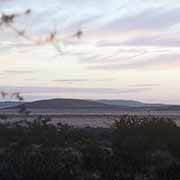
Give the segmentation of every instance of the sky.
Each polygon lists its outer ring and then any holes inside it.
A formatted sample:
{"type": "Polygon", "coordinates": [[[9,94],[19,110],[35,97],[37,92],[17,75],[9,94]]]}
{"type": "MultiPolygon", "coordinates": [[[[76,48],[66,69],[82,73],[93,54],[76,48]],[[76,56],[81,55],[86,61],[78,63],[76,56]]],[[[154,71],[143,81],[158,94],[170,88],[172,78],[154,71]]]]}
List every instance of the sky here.
{"type": "Polygon", "coordinates": [[[29,37],[42,39],[48,36],[50,32],[56,31],[58,39],[56,43],[61,50],[61,53],[49,43],[38,45],[30,41],[17,36],[9,27],[0,26],[0,90],[11,92],[21,92],[26,100],[32,100],[54,98],[106,99],[127,99],[136,100],[153,103],[163,103],[180,104],[180,31],[180,0],[174,0],[101,0],[33,0],[29,1],[21,0],[0,0],[0,14],[22,13],[28,9],[32,10],[30,15],[17,17],[14,25],[20,29],[25,29],[29,37]],[[79,39],[72,35],[81,29],[84,35],[79,39]]]}

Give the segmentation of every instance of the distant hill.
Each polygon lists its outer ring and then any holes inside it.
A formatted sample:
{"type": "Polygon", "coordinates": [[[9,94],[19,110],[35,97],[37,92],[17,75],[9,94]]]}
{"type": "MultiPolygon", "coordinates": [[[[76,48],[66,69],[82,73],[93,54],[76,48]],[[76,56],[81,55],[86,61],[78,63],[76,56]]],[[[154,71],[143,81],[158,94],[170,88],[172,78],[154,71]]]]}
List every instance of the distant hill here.
{"type": "Polygon", "coordinates": [[[20,104],[22,104],[20,102],[8,101],[1,101],[0,104],[0,109],[8,108],[13,107],[15,107],[19,105],[20,104]]]}
{"type": "MultiPolygon", "coordinates": [[[[97,100],[97,102],[103,103],[109,105],[114,105],[124,107],[162,107],[167,106],[169,105],[161,104],[156,104],[144,103],[139,101],[129,100],[97,100]]],[[[169,106],[171,106],[170,104],[169,106]]]]}
{"type": "MultiPolygon", "coordinates": [[[[55,99],[41,100],[32,102],[28,102],[24,103],[28,109],[33,110],[45,110],[43,111],[50,110],[58,110],[56,111],[63,110],[75,111],[78,110],[87,110],[87,111],[91,109],[95,111],[98,110],[109,111],[107,110],[124,111],[180,111],[180,106],[178,105],[174,105],[154,104],[149,104],[137,101],[129,100],[93,100],[71,99],[62,99],[58,98],[60,99],[55,99]]],[[[16,108],[20,105],[19,104],[18,102],[0,102],[0,109],[8,109],[16,108]]]]}
{"type": "Polygon", "coordinates": [[[146,105],[143,103],[138,101],[128,100],[99,100],[95,101],[98,102],[109,105],[113,105],[127,107],[143,107],[146,105]]]}
{"type": "Polygon", "coordinates": [[[27,108],[32,109],[56,109],[77,108],[103,108],[110,107],[112,106],[108,105],[102,103],[89,100],[71,99],[50,99],[48,100],[42,100],[26,103],[25,104],[27,108]]]}
{"type": "Polygon", "coordinates": [[[156,109],[159,111],[180,111],[180,105],[164,105],[166,106],[157,107],[156,109]]]}

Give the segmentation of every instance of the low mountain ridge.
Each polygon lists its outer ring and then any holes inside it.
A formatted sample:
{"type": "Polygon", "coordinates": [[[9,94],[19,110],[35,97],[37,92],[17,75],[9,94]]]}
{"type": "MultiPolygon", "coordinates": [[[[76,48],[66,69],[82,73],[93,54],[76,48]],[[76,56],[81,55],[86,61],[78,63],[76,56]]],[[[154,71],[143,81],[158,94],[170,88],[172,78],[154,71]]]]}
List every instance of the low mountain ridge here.
{"type": "MultiPolygon", "coordinates": [[[[71,110],[82,109],[86,110],[90,109],[99,110],[105,110],[126,111],[176,111],[180,111],[180,105],[174,105],[156,104],[152,104],[144,103],[139,101],[127,100],[92,100],[74,99],[70,99],[59,98],[55,99],[52,99],[42,100],[31,102],[23,102],[28,109],[41,110],[45,110],[49,109],[60,110],[67,109],[71,110]]],[[[10,102],[12,103],[6,102],[0,102],[0,109],[7,109],[17,108],[21,105],[17,102],[10,102]]]]}
{"type": "Polygon", "coordinates": [[[21,104],[21,102],[11,101],[4,101],[0,102],[0,109],[8,108],[17,106],[21,104]]]}
{"type": "Polygon", "coordinates": [[[143,107],[145,104],[139,101],[127,100],[107,100],[103,99],[105,100],[99,100],[95,101],[98,102],[109,105],[123,106],[130,107],[143,107]]]}
{"type": "Polygon", "coordinates": [[[139,101],[131,100],[109,100],[103,99],[105,100],[97,100],[97,102],[103,103],[109,105],[113,105],[125,107],[160,107],[169,106],[173,106],[171,105],[164,104],[152,103],[144,103],[139,101]]]}
{"type": "Polygon", "coordinates": [[[89,100],[73,99],[50,99],[48,100],[42,100],[26,103],[25,104],[27,108],[32,109],[55,109],[72,108],[104,108],[108,106],[108,107],[110,106],[99,102],[89,100]]]}

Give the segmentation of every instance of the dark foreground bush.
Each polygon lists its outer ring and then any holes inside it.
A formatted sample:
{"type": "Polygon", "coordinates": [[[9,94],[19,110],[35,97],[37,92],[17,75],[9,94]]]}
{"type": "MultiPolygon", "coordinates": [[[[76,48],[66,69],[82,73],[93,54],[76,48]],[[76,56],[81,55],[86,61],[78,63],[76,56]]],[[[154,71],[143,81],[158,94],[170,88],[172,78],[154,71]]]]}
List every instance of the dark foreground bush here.
{"type": "Polygon", "coordinates": [[[170,119],[154,117],[122,116],[115,121],[112,128],[106,129],[87,128],[81,129],[70,127],[66,125],[59,124],[55,126],[50,123],[50,118],[42,117],[37,118],[31,123],[26,121],[18,123],[14,123],[0,124],[0,179],[5,180],[79,180],[180,180],[180,128],[170,119]]]}

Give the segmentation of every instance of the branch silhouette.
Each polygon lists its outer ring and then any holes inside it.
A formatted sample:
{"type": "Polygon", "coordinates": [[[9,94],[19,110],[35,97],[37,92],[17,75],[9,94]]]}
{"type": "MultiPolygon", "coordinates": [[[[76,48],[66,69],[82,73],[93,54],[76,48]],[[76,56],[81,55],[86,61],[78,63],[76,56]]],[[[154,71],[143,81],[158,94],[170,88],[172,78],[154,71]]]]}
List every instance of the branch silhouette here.
{"type": "MultiPolygon", "coordinates": [[[[2,13],[0,17],[0,26],[4,26],[10,29],[11,30],[20,37],[28,41],[30,41],[37,45],[50,44],[60,53],[62,53],[63,52],[59,44],[60,42],[64,42],[66,38],[70,38],[68,37],[63,38],[59,39],[58,37],[58,34],[56,30],[48,33],[45,37],[39,37],[36,39],[32,38],[26,31],[25,29],[22,29],[18,27],[15,25],[16,19],[17,17],[22,16],[26,16],[31,14],[32,12],[32,10],[31,9],[27,9],[25,12],[17,14],[15,13],[8,14],[2,13]]],[[[71,35],[70,36],[70,37],[74,37],[78,39],[82,38],[83,32],[82,30],[78,30],[78,31],[71,35]]]]}

